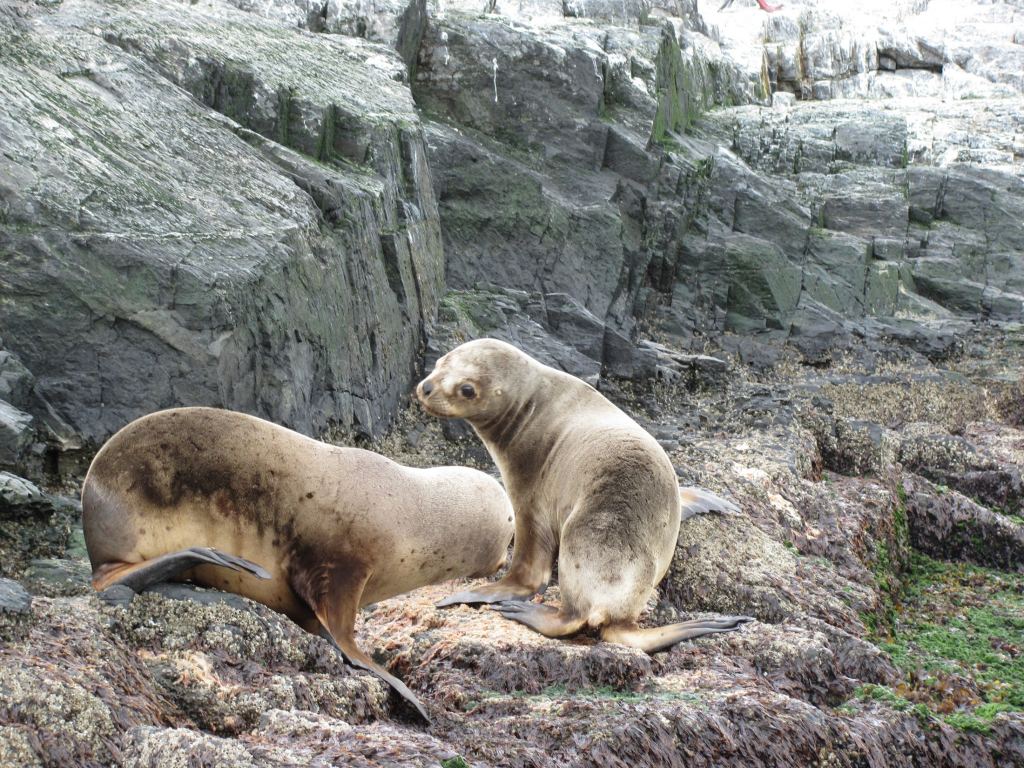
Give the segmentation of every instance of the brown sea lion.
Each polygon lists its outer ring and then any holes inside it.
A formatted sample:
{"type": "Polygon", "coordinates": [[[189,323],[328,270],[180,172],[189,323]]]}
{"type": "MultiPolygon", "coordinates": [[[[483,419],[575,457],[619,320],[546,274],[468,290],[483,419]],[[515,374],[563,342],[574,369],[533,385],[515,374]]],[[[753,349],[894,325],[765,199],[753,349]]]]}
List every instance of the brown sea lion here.
{"type": "Polygon", "coordinates": [[[165,579],[186,580],[243,595],[289,616],[307,630],[329,637],[351,665],[376,673],[426,717],[425,710],[409,689],[356,646],[353,629],[359,607],[449,578],[493,573],[503,564],[513,529],[512,505],[498,482],[484,473],[464,467],[408,468],[370,451],[326,444],[249,415],[210,408],[183,408],[154,413],[126,425],[101,448],[91,465],[82,490],[83,526],[97,591],[120,583],[138,591],[165,579]]]}
{"type": "Polygon", "coordinates": [[[465,343],[439,359],[433,372],[417,386],[417,395],[424,407],[435,416],[465,418],[473,427],[497,463],[517,514],[511,570],[497,582],[449,597],[438,605],[500,603],[498,611],[550,637],[568,636],[588,627],[599,630],[602,639],[644,649],[650,654],[703,634],[736,630],[748,617],[734,617],[684,622],[656,628],[639,629],[637,620],[648,599],[669,568],[675,550],[681,514],[716,509],[735,512],[733,505],[699,488],[679,489],[672,463],[657,441],[633,420],[584,381],[544,365],[509,344],[490,338],[465,343]],[[557,553],[561,608],[536,603],[508,602],[528,600],[549,580],[557,553]]]}

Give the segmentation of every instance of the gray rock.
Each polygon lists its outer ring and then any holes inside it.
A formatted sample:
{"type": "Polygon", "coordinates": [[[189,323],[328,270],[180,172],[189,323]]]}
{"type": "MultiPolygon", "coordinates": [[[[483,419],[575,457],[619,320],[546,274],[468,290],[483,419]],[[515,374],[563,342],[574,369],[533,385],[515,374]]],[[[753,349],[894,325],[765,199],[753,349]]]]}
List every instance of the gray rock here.
{"type": "Polygon", "coordinates": [[[97,596],[102,602],[110,606],[125,609],[132,603],[136,596],[135,591],[123,584],[115,584],[99,592],[97,596]]]}
{"type": "Polygon", "coordinates": [[[630,26],[647,17],[653,6],[652,0],[562,0],[563,14],[567,17],[574,17],[583,19],[615,21],[625,26],[630,26]]]}
{"type": "Polygon", "coordinates": [[[39,17],[30,34],[5,42],[0,74],[7,97],[0,113],[0,130],[11,153],[0,162],[7,225],[0,234],[0,249],[17,255],[0,286],[0,319],[9,345],[36,375],[36,391],[62,419],[87,438],[98,441],[144,412],[182,403],[220,405],[258,413],[309,433],[333,422],[377,434],[408,387],[422,323],[433,314],[443,273],[439,226],[419,124],[397,55],[381,47],[345,38],[306,35],[215,4],[163,6],[141,2],[110,6],[75,0],[39,17]],[[317,161],[276,163],[279,154],[251,146],[237,136],[238,123],[317,161]],[[53,153],[35,124],[53,125],[63,150],[53,153]],[[342,207],[318,207],[315,190],[330,186],[342,207]],[[14,57],[28,57],[32,71],[13,66],[14,57]],[[39,295],[46,295],[50,311],[39,313],[39,295]],[[310,176],[304,190],[295,177],[310,176]],[[193,93],[195,101],[168,81],[193,93]]]}
{"type": "Polygon", "coordinates": [[[837,313],[842,317],[859,318],[865,313],[864,300],[868,265],[870,257],[870,244],[860,237],[823,230],[812,230],[808,237],[807,254],[803,277],[803,287],[808,297],[837,313]]]}
{"type": "Polygon", "coordinates": [[[62,557],[68,542],[73,521],[80,516],[78,504],[72,500],[44,493],[34,484],[11,473],[0,471],[0,575],[17,575],[31,558],[62,557]]]}
{"type": "MultiPolygon", "coordinates": [[[[465,291],[452,291],[444,298],[439,315],[444,324],[434,328],[434,336],[431,342],[438,356],[469,338],[492,337],[514,344],[543,363],[577,376],[595,384],[601,369],[600,356],[593,358],[587,356],[570,343],[561,339],[547,326],[542,297],[519,291],[506,290],[501,292],[465,291]],[[531,308],[535,308],[536,319],[530,316],[531,308]]],[[[584,338],[568,325],[569,338],[577,343],[584,338]]],[[[453,438],[458,439],[465,428],[449,426],[453,438]]],[[[429,356],[426,364],[433,364],[429,356]]],[[[581,314],[574,319],[587,317],[581,314]]]]}
{"type": "Polygon", "coordinates": [[[328,0],[320,6],[322,17],[319,25],[326,31],[343,35],[362,38],[387,45],[398,52],[410,77],[415,76],[419,47],[427,26],[428,17],[426,0],[328,0]]]}
{"type": "Polygon", "coordinates": [[[581,25],[564,31],[557,28],[531,28],[508,21],[450,14],[430,27],[423,41],[413,91],[418,105],[428,112],[445,115],[455,122],[506,142],[520,150],[540,153],[548,163],[569,164],[594,171],[601,167],[608,128],[599,118],[605,96],[602,70],[608,57],[601,46],[602,32],[581,25]]]}
{"type": "MultiPolygon", "coordinates": [[[[23,639],[30,628],[33,619],[32,610],[32,597],[18,581],[0,577],[0,641],[7,642],[17,641],[23,639]]],[[[4,740],[0,739],[0,757],[5,756],[5,749],[4,740]]]]}
{"type": "Polygon", "coordinates": [[[602,369],[603,374],[617,378],[642,380],[654,378],[657,368],[657,354],[655,350],[638,346],[627,337],[611,328],[606,328],[602,357],[603,364],[602,369]]]}
{"type": "Polygon", "coordinates": [[[932,40],[910,34],[905,30],[890,28],[884,28],[880,33],[876,46],[879,57],[888,60],[891,69],[923,69],[940,71],[947,60],[942,40],[932,40]]]}
{"type": "Polygon", "coordinates": [[[778,251],[790,261],[798,261],[803,253],[811,220],[810,209],[803,206],[795,199],[795,189],[784,182],[754,173],[743,163],[729,153],[719,150],[715,156],[708,184],[708,210],[717,216],[725,227],[776,245],[778,251]]]}
{"type": "Polygon", "coordinates": [[[999,249],[1020,250],[1024,247],[1024,229],[1019,225],[1024,212],[1024,180],[1018,175],[1000,170],[975,167],[957,167],[946,172],[938,215],[957,225],[986,232],[992,246],[999,249]]]}
{"type": "MultiPolygon", "coordinates": [[[[429,145],[444,233],[449,285],[462,290],[493,283],[540,294],[566,293],[602,322],[629,336],[638,317],[660,302],[649,289],[671,294],[680,259],[680,237],[706,204],[700,197],[708,177],[710,145],[693,146],[679,131],[711,104],[753,101],[760,83],[723,58],[714,43],[673,23],[636,30],[613,28],[596,35],[594,25],[574,22],[537,24],[449,12],[426,35],[413,88],[419,106],[447,122],[431,127],[429,145]],[[658,109],[675,116],[659,132],[658,109]]],[[[803,246],[802,221],[810,215],[781,204],[767,210],[755,201],[739,209],[740,228],[776,231],[797,254],[803,246]]],[[[722,177],[719,187],[731,190],[730,179],[722,177]]]]}
{"type": "Polygon", "coordinates": [[[4,468],[15,469],[21,466],[23,458],[33,441],[35,433],[32,416],[16,408],[0,398],[0,467],[4,468]]]}
{"type": "Polygon", "coordinates": [[[23,614],[31,611],[32,597],[17,581],[5,578],[0,578],[0,611],[4,614],[23,614]]]}
{"type": "MultiPolygon", "coordinates": [[[[835,353],[850,346],[850,332],[841,314],[831,308],[831,304],[803,297],[790,322],[787,343],[800,352],[805,361],[816,364],[826,364],[835,353]]],[[[838,283],[830,280],[831,286],[825,285],[821,280],[821,273],[810,269],[805,275],[805,284],[808,288],[808,294],[817,293],[835,297],[835,293],[830,289],[838,283]],[[814,288],[816,279],[819,284],[814,288]]],[[[856,315],[856,308],[851,304],[850,310],[856,315]]]]}
{"type": "MultiPolygon", "coordinates": [[[[742,166],[732,165],[721,201],[712,199],[712,210],[729,226],[778,243],[788,260],[801,264],[803,276],[801,293],[845,317],[902,318],[884,321],[885,338],[925,350],[933,357],[948,352],[944,330],[924,327],[911,331],[906,319],[940,320],[957,315],[1018,321],[1022,310],[1020,235],[1020,178],[1008,160],[989,168],[961,164],[940,168],[917,163],[947,163],[951,153],[993,152],[1009,143],[1017,121],[1008,105],[958,105],[950,116],[945,105],[855,102],[829,104],[799,104],[787,111],[745,107],[709,114],[697,126],[701,134],[730,144],[758,175],[765,171],[792,179],[796,187],[788,194],[815,212],[818,226],[843,233],[834,243],[811,228],[803,244],[798,235],[806,223],[796,216],[791,224],[764,215],[775,206],[772,191],[755,198],[753,225],[744,223],[739,206],[741,190],[760,186],[742,166]],[[865,263],[858,246],[851,234],[869,242],[865,263]],[[852,250],[845,257],[837,244],[847,242],[852,250]]],[[[871,322],[860,330],[876,336],[880,326],[871,322]]],[[[826,332],[826,325],[812,321],[815,335],[826,332]]]]}
{"type": "Polygon", "coordinates": [[[165,598],[176,600],[187,600],[204,606],[223,605],[242,611],[249,611],[256,604],[238,595],[214,589],[206,589],[189,584],[167,583],[161,583],[148,588],[146,592],[160,595],[165,598]]]}
{"type": "Polygon", "coordinates": [[[323,0],[225,0],[228,4],[243,11],[256,14],[290,27],[308,29],[312,31],[322,31],[324,27],[324,17],[325,9],[323,0]]]}
{"type": "Polygon", "coordinates": [[[875,197],[862,194],[848,195],[831,195],[823,199],[821,213],[822,222],[826,228],[864,237],[901,238],[906,234],[908,219],[908,204],[901,194],[890,193],[875,197]]]}
{"type": "Polygon", "coordinates": [[[603,166],[624,177],[642,184],[648,184],[655,180],[661,168],[661,158],[648,151],[644,141],[620,127],[612,126],[607,137],[603,161],[603,166]]]}
{"type": "Polygon", "coordinates": [[[449,286],[463,290],[489,284],[540,293],[567,293],[600,319],[623,310],[626,296],[613,305],[613,300],[624,292],[623,277],[628,271],[630,254],[624,249],[622,216],[617,206],[608,201],[615,191],[607,179],[599,180],[584,196],[560,191],[548,178],[503,151],[490,141],[473,139],[465,133],[439,124],[428,129],[428,149],[442,221],[449,286]]]}
{"type": "Polygon", "coordinates": [[[50,597],[58,597],[87,594],[93,591],[90,583],[92,571],[87,561],[58,558],[31,559],[21,579],[33,593],[50,597]]]}
{"type": "Polygon", "coordinates": [[[602,360],[605,331],[604,323],[568,294],[553,293],[544,295],[544,307],[547,325],[556,336],[586,356],[598,362],[602,360]]]}
{"type": "Polygon", "coordinates": [[[946,360],[958,354],[963,348],[963,325],[954,322],[936,321],[916,321],[894,318],[880,318],[865,323],[865,327],[872,335],[895,342],[911,349],[934,361],[946,360]]]}
{"type": "Polygon", "coordinates": [[[29,406],[34,379],[31,373],[13,353],[0,349],[0,400],[4,400],[15,407],[22,408],[29,406]]]}
{"type": "Polygon", "coordinates": [[[984,94],[1020,92],[1024,86],[1021,76],[1021,51],[1001,32],[1014,20],[1012,4],[958,3],[954,14],[933,11],[926,3],[893,4],[888,8],[872,8],[870,20],[865,23],[862,7],[822,1],[807,0],[801,4],[799,19],[784,12],[767,21],[757,37],[731,34],[726,50],[732,52],[744,44],[763,45],[768,62],[768,76],[779,89],[799,93],[803,99],[861,98],[879,95],[963,98],[972,92],[959,82],[949,80],[948,69],[954,68],[974,79],[970,89],[981,87],[984,94]]]}
{"type": "MultiPolygon", "coordinates": [[[[641,339],[636,345],[638,350],[655,354],[657,377],[672,383],[681,383],[688,389],[693,390],[702,387],[712,387],[721,386],[730,367],[727,361],[708,355],[681,353],[662,344],[646,339],[641,339]]],[[[669,435],[659,435],[659,437],[669,437],[669,435]]]]}
{"type": "Polygon", "coordinates": [[[725,237],[723,250],[724,276],[727,284],[726,327],[739,332],[768,328],[787,328],[799,300],[801,288],[801,269],[787,259],[783,251],[772,243],[757,237],[737,234],[725,237]]]}
{"type": "Polygon", "coordinates": [[[0,472],[0,513],[7,517],[14,517],[21,519],[34,515],[35,513],[48,507],[47,497],[39,489],[36,485],[25,479],[7,472],[0,472]]]}
{"type": "Polygon", "coordinates": [[[414,73],[419,44],[427,24],[427,4],[425,0],[328,0],[223,0],[228,4],[240,10],[259,15],[289,27],[361,38],[388,46],[399,53],[410,76],[414,73]]]}

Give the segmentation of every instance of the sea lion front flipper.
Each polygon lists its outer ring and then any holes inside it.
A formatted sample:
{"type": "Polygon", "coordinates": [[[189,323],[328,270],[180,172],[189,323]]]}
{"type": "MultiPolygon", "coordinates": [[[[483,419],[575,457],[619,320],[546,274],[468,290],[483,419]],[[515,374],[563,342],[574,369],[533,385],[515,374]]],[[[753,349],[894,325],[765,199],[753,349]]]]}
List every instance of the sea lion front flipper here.
{"type": "Polygon", "coordinates": [[[448,607],[462,604],[473,605],[498,603],[510,601],[528,601],[536,594],[537,590],[501,580],[492,584],[484,585],[475,589],[456,593],[436,603],[436,607],[448,607]]]}
{"type": "Polygon", "coordinates": [[[246,573],[265,580],[271,579],[272,575],[259,565],[248,560],[225,553],[210,547],[194,547],[137,563],[119,562],[103,564],[94,571],[92,582],[94,588],[98,591],[102,591],[113,585],[125,585],[137,593],[154,584],[164,582],[195,566],[207,564],[219,566],[246,573]]]}
{"type": "Polygon", "coordinates": [[[561,610],[542,603],[522,602],[504,602],[493,609],[504,617],[518,622],[547,637],[556,638],[564,637],[580,632],[585,622],[585,618],[566,615],[561,610]]]}
{"type": "Polygon", "coordinates": [[[427,725],[431,722],[425,708],[413,692],[400,680],[374,661],[357,646],[354,635],[355,622],[359,607],[361,595],[370,575],[369,571],[361,567],[353,566],[345,569],[337,568],[327,569],[326,573],[318,569],[299,578],[292,577],[292,586],[296,593],[310,605],[320,625],[320,635],[329,641],[340,654],[348,665],[371,673],[379,677],[413,708],[427,725]]]}
{"type": "Polygon", "coordinates": [[[425,708],[412,691],[399,679],[375,662],[356,645],[354,638],[343,646],[335,640],[326,629],[322,634],[334,647],[341,655],[348,665],[371,673],[379,677],[386,683],[409,704],[413,707],[428,726],[431,722],[425,708]]]}
{"type": "Polygon", "coordinates": [[[602,629],[601,636],[602,640],[642,649],[650,654],[665,650],[684,640],[699,638],[707,634],[736,631],[745,623],[754,619],[746,616],[728,616],[723,618],[686,621],[659,627],[640,628],[634,623],[609,624],[602,629]]]}

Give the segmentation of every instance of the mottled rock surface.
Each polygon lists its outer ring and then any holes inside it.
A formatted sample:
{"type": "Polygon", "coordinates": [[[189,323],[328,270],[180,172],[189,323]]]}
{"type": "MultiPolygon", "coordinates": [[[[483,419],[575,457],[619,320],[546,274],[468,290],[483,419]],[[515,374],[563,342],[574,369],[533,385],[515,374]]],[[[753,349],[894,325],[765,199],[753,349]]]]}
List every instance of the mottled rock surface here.
{"type": "Polygon", "coordinates": [[[32,11],[30,23],[0,22],[0,80],[7,95],[0,113],[3,276],[0,280],[0,323],[8,346],[33,373],[35,394],[86,439],[100,440],[144,412],[183,403],[221,405],[265,415],[308,432],[336,424],[378,434],[408,385],[424,323],[434,314],[443,268],[438,221],[420,124],[396,53],[353,38],[308,35],[215,4],[99,3],[73,1],[32,11]]]}

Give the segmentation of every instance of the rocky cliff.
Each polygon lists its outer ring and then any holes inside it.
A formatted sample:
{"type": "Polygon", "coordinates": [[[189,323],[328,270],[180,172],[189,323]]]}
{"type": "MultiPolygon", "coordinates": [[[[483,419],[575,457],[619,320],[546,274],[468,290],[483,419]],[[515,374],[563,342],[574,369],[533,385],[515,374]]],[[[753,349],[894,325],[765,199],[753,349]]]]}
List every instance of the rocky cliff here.
{"type": "Polygon", "coordinates": [[[0,577],[0,765],[865,766],[996,766],[1024,764],[1024,388],[1024,5],[1018,2],[796,0],[774,15],[740,1],[725,10],[693,0],[412,0],[0,1],[0,577]],[[209,403],[260,414],[308,433],[356,441],[411,464],[492,463],[463,426],[430,421],[404,399],[421,368],[461,339],[493,334],[595,384],[659,438],[684,482],[703,485],[736,501],[741,517],[697,516],[682,524],[675,562],[643,620],[653,624],[715,612],[755,616],[742,632],[700,640],[653,657],[593,640],[548,641],[485,610],[432,608],[451,583],[369,607],[359,623],[359,641],[411,685],[435,716],[429,729],[413,725],[375,678],[343,668],[326,645],[260,605],[182,587],[162,587],[125,606],[107,606],[91,595],[74,491],[93,449],[129,419],[164,406],[209,403]]]}
{"type": "Polygon", "coordinates": [[[61,423],[90,442],[100,440],[144,412],[181,403],[206,403],[257,412],[311,433],[333,423],[377,435],[408,387],[425,323],[433,316],[444,276],[439,224],[422,129],[399,59],[389,50],[358,39],[300,33],[230,8],[154,3],[107,5],[82,2],[27,13],[20,5],[4,18],[0,76],[6,96],[0,127],[4,147],[0,301],[4,343],[35,376],[29,413],[61,423]]]}

